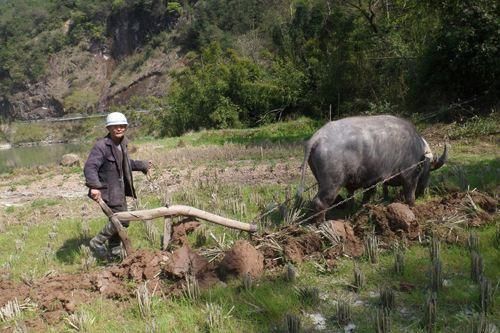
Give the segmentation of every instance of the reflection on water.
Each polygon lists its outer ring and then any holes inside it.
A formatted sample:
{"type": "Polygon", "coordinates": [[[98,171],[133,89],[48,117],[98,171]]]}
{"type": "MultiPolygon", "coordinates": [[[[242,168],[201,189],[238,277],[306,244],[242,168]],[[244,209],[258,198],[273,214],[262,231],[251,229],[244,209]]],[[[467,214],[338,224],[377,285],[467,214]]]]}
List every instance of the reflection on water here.
{"type": "Polygon", "coordinates": [[[30,167],[42,165],[57,164],[59,163],[62,156],[68,153],[74,153],[78,154],[87,152],[91,149],[89,144],[74,144],[66,143],[64,144],[56,144],[40,146],[26,147],[15,147],[10,149],[0,150],[0,173],[8,172],[15,168],[24,167],[30,167]]]}

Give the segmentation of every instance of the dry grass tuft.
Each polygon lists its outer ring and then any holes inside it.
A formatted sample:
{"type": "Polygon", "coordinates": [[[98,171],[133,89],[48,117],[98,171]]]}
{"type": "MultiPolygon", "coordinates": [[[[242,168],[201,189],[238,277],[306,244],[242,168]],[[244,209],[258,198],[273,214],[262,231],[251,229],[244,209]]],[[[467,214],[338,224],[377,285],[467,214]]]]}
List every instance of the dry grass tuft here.
{"type": "Polygon", "coordinates": [[[146,320],[150,318],[152,314],[152,309],[151,296],[147,286],[147,282],[143,283],[145,284],[138,285],[140,286],[136,289],[136,297],[139,308],[140,313],[142,318],[146,320]]]}
{"type": "Polygon", "coordinates": [[[199,285],[198,281],[196,277],[192,275],[186,275],[185,282],[185,284],[183,284],[183,293],[185,298],[192,301],[195,301],[199,299],[201,294],[199,285]]]}
{"type": "Polygon", "coordinates": [[[205,307],[204,312],[206,316],[206,327],[208,332],[218,332],[226,326],[227,320],[231,318],[231,314],[235,307],[233,306],[229,311],[225,312],[222,306],[218,304],[212,303],[206,303],[205,307]]]}
{"type": "Polygon", "coordinates": [[[66,322],[70,328],[78,332],[92,332],[92,328],[95,321],[95,317],[89,313],[83,310],[79,310],[65,318],[66,322]]]}
{"type": "Polygon", "coordinates": [[[374,231],[366,235],[364,242],[365,248],[365,255],[370,263],[374,264],[378,262],[378,253],[379,255],[378,241],[377,236],[376,236],[374,231]]]}

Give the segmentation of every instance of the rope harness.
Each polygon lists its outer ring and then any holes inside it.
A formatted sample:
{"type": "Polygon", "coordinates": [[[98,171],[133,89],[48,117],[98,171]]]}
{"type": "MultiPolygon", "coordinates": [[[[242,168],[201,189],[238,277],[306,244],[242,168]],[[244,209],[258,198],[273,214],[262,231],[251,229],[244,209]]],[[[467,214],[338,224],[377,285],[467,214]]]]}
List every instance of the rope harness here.
{"type": "MultiPolygon", "coordinates": [[[[426,161],[424,159],[380,181],[374,184],[367,188],[363,189],[364,190],[359,193],[363,194],[373,189],[379,185],[383,184],[392,179],[412,169],[417,167],[426,161]]],[[[329,211],[347,202],[352,199],[354,199],[355,195],[349,197],[322,210],[317,212],[310,216],[301,220],[295,221],[292,223],[300,225],[304,224],[320,215],[329,211]]],[[[291,201],[297,198],[288,198],[281,203],[269,210],[264,213],[257,215],[251,222],[256,223],[282,206],[289,203],[291,201]]],[[[152,184],[154,183],[153,176],[149,172],[146,175],[147,181],[152,184]]],[[[315,183],[306,188],[302,193],[307,192],[317,185],[317,181],[315,183]]],[[[156,171],[159,170],[155,164],[152,164],[152,168],[156,171]]]]}
{"type": "MultiPolygon", "coordinates": [[[[345,203],[354,198],[354,195],[353,195],[343,200],[328,207],[308,217],[301,220],[295,221],[292,223],[296,224],[301,225],[328,211],[345,203]]],[[[400,175],[401,174],[419,166],[420,165],[425,162],[425,158],[417,163],[414,164],[409,167],[398,172],[381,181],[378,182],[369,187],[364,189],[361,193],[362,194],[371,190],[380,184],[386,183],[388,181],[400,175]]],[[[272,209],[258,216],[252,220],[254,222],[260,220],[264,217],[268,215],[277,209],[282,205],[286,204],[292,200],[292,198],[286,200],[280,205],[278,205],[272,209]]],[[[305,189],[304,192],[309,191],[313,187],[317,185],[315,182],[314,184],[305,189]]]]}

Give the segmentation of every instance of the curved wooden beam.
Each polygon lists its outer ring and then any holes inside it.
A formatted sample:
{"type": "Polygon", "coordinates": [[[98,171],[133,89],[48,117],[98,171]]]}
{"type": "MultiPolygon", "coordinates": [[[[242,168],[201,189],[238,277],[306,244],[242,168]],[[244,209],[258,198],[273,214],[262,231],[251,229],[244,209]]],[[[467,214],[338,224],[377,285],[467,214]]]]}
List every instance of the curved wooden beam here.
{"type": "Polygon", "coordinates": [[[127,233],[120,221],[114,214],[107,204],[100,198],[97,201],[102,210],[113,224],[123,244],[126,254],[126,255],[130,255],[133,251],[132,245],[127,233]]]}
{"type": "Polygon", "coordinates": [[[112,215],[116,217],[121,221],[126,221],[149,220],[161,217],[178,216],[189,216],[194,217],[231,228],[249,232],[253,232],[257,231],[257,225],[245,223],[216,215],[193,207],[182,205],[175,205],[168,207],[163,207],[146,210],[140,210],[124,212],[119,212],[112,215]]]}

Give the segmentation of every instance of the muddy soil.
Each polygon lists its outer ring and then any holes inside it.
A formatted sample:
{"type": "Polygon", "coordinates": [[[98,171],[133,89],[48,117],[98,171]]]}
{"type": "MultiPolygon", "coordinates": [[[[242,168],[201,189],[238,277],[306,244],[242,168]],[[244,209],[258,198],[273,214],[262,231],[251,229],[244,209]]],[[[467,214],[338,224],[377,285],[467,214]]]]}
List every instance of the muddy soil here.
{"type": "MultiPolygon", "coordinates": [[[[248,274],[257,279],[267,272],[282,269],[288,262],[299,263],[309,260],[321,261],[329,268],[334,267],[339,256],[360,257],[364,252],[363,238],[374,229],[380,241],[380,246],[388,248],[396,241],[423,241],[433,232],[448,242],[466,242],[467,235],[463,227],[470,226],[474,227],[490,223],[498,218],[499,200],[474,190],[468,193],[458,192],[412,207],[399,203],[384,205],[366,205],[348,220],[330,220],[322,224],[292,225],[270,232],[262,232],[252,237],[250,241],[238,241],[220,260],[211,262],[201,255],[203,249],[192,250],[186,236],[201,225],[196,221],[184,220],[173,227],[172,251],[154,251],[138,250],[119,263],[111,264],[96,271],[86,273],[50,275],[35,281],[14,282],[0,270],[0,308],[16,299],[20,303],[38,308],[44,315],[24,322],[30,331],[43,331],[47,324],[57,323],[77,309],[79,305],[92,302],[99,296],[119,301],[129,300],[135,297],[135,289],[138,284],[145,283],[150,291],[165,298],[182,294],[186,281],[195,277],[202,289],[232,278],[240,278],[248,274]]],[[[158,186],[165,185],[171,192],[197,181],[213,181],[214,176],[220,184],[295,183],[299,176],[298,166],[302,162],[300,157],[256,166],[254,161],[239,161],[237,167],[223,168],[214,171],[205,167],[182,162],[183,168],[176,171],[172,168],[167,168],[158,175],[154,185],[139,173],[135,180],[139,191],[154,193],[158,186]]],[[[30,175],[0,177],[0,207],[29,204],[33,199],[70,199],[81,198],[87,208],[64,212],[65,217],[85,215],[92,217],[103,217],[99,209],[91,209],[93,203],[87,198],[82,174],[68,173],[62,166],[50,169],[41,169],[30,175]]],[[[61,214],[55,206],[52,215],[61,214]]],[[[0,220],[6,218],[0,211],[0,220]]]]}
{"type": "Polygon", "coordinates": [[[475,191],[467,193],[456,193],[412,207],[398,203],[384,205],[367,205],[351,219],[327,221],[322,224],[302,226],[290,225],[274,232],[260,233],[252,237],[251,241],[239,240],[219,262],[210,262],[196,251],[191,249],[185,237],[200,225],[192,221],[182,221],[174,228],[177,247],[173,252],[164,251],[137,250],[119,263],[107,266],[98,271],[86,273],[49,275],[39,280],[16,283],[4,277],[0,278],[0,308],[17,298],[20,303],[35,304],[43,313],[41,318],[27,320],[26,325],[33,330],[47,324],[57,323],[73,311],[81,304],[91,302],[99,296],[120,301],[135,297],[131,281],[136,284],[145,283],[150,291],[165,297],[182,294],[187,279],[195,277],[201,288],[207,288],[230,278],[241,277],[248,274],[257,279],[268,270],[279,269],[288,262],[299,263],[304,261],[321,259],[328,267],[333,267],[338,256],[360,257],[363,253],[363,238],[374,229],[381,241],[381,247],[388,247],[397,240],[421,241],[436,231],[443,240],[450,242],[466,242],[466,232],[461,228],[456,228],[457,220],[463,226],[476,226],[491,223],[498,212],[499,201],[485,194],[475,191]]]}
{"type": "MultiPolygon", "coordinates": [[[[168,188],[169,192],[173,193],[180,189],[199,183],[242,184],[268,183],[277,184],[292,184],[299,176],[299,168],[300,162],[299,158],[290,158],[286,160],[269,163],[263,162],[256,166],[254,161],[248,160],[239,161],[238,166],[232,165],[220,168],[185,164],[181,166],[174,165],[156,167],[153,173],[154,179],[149,179],[140,173],[134,173],[134,181],[136,189],[139,194],[150,193],[157,194],[168,188]]],[[[69,169],[61,166],[43,167],[31,170],[31,174],[21,175],[0,175],[0,207],[19,206],[31,203],[33,200],[52,199],[62,200],[79,198],[85,201],[87,194],[83,174],[69,172],[69,169]]]]}

